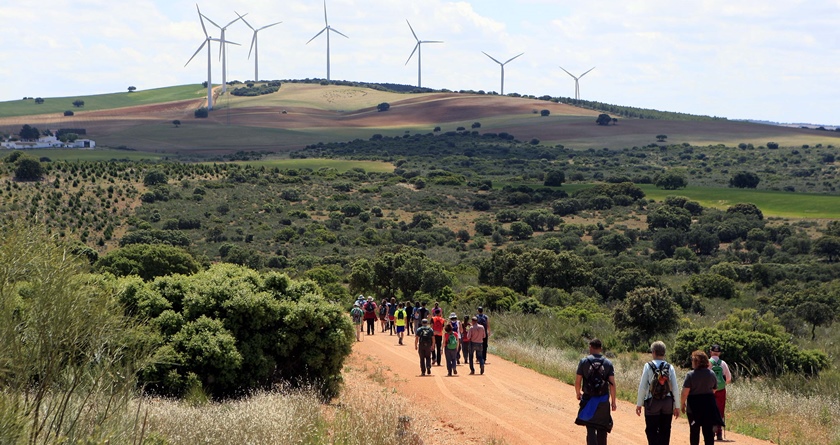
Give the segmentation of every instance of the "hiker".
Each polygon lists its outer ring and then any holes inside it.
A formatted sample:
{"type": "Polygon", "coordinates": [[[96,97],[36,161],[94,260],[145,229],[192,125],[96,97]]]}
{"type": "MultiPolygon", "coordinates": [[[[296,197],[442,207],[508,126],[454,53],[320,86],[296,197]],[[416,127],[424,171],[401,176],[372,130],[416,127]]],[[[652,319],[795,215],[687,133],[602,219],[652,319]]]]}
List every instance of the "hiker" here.
{"type": "Polygon", "coordinates": [[[420,327],[420,323],[423,318],[425,314],[420,302],[417,300],[414,304],[413,314],[414,324],[414,331],[416,336],[416,330],[420,327]]]}
{"type": "Polygon", "coordinates": [[[406,313],[406,334],[411,336],[414,331],[415,327],[414,318],[414,307],[410,301],[405,301],[404,306],[406,313]]]}
{"type": "Polygon", "coordinates": [[[396,300],[393,296],[390,300],[388,308],[388,328],[390,332],[390,335],[393,335],[395,330],[395,316],[397,308],[397,304],[396,300]]]}
{"type": "Polygon", "coordinates": [[[388,308],[388,303],[387,299],[382,299],[378,310],[378,314],[380,322],[381,327],[381,331],[383,334],[386,330],[386,324],[388,308]]]}
{"type": "Polygon", "coordinates": [[[477,308],[478,314],[476,315],[477,319],[477,322],[483,326],[485,331],[485,335],[483,343],[481,352],[483,361],[486,362],[486,358],[488,349],[488,340],[491,333],[490,326],[489,318],[484,312],[484,308],[480,306],[477,308]]]}
{"type": "Polygon", "coordinates": [[[396,332],[399,340],[398,344],[403,346],[404,333],[406,329],[407,316],[406,312],[404,308],[405,304],[400,302],[395,312],[395,322],[396,332]]]}
{"type": "Polygon", "coordinates": [[[364,316],[364,313],[360,306],[357,300],[350,312],[351,317],[353,322],[357,341],[361,341],[360,336],[362,327],[362,320],[364,316]]]}
{"type": "Polygon", "coordinates": [[[458,333],[457,331],[453,329],[451,324],[446,324],[444,331],[444,336],[443,340],[445,357],[447,366],[448,376],[457,375],[457,363],[459,342],[458,333]]]}
{"type": "Polygon", "coordinates": [[[373,300],[373,297],[369,296],[363,306],[364,310],[364,319],[366,323],[367,329],[367,335],[374,335],[375,328],[376,312],[377,308],[376,304],[373,300]]]}
{"type": "Polygon", "coordinates": [[[688,372],[685,378],[681,395],[681,410],[686,413],[690,429],[690,445],[699,445],[700,432],[702,429],[705,445],[714,445],[714,426],[724,424],[717,407],[714,395],[717,384],[717,379],[714,373],[709,367],[709,360],[705,352],[698,350],[692,353],[691,358],[693,370],[688,372]]]}
{"type": "Polygon", "coordinates": [[[464,363],[467,364],[469,359],[470,349],[470,341],[468,337],[468,331],[470,327],[470,317],[467,315],[465,315],[463,321],[460,325],[461,351],[464,363]]]}
{"type": "MultiPolygon", "coordinates": [[[[715,373],[717,380],[717,388],[714,393],[716,401],[721,418],[725,421],[726,393],[726,386],[731,383],[732,375],[727,363],[720,358],[721,352],[721,347],[717,344],[713,344],[710,349],[710,368],[715,373]]],[[[723,441],[723,427],[717,424],[714,428],[717,440],[723,441]]]]}
{"type": "Polygon", "coordinates": [[[417,329],[415,333],[415,348],[418,352],[420,360],[421,376],[432,374],[431,363],[431,356],[434,333],[432,329],[428,325],[428,319],[422,319],[420,328],[417,329]]]}
{"type": "Polygon", "coordinates": [[[470,375],[475,375],[474,358],[478,360],[480,367],[480,372],[483,376],[485,365],[484,359],[481,354],[481,350],[485,335],[484,327],[477,322],[477,317],[473,315],[471,327],[469,328],[468,335],[470,345],[469,350],[470,350],[469,357],[470,375]]]}
{"type": "Polygon", "coordinates": [[[574,424],[586,426],[587,432],[586,445],[607,445],[607,437],[613,426],[610,408],[613,412],[617,409],[616,400],[616,388],[613,363],[602,355],[602,343],[600,339],[594,337],[589,343],[589,355],[585,357],[579,362],[576,373],[575,386],[576,397],[580,402],[580,408],[574,424]]]}
{"type": "Polygon", "coordinates": [[[444,327],[446,323],[445,319],[441,315],[441,309],[437,307],[434,311],[431,323],[434,334],[434,349],[432,353],[432,361],[436,363],[436,366],[441,366],[442,356],[442,346],[444,327]]]}
{"type": "Polygon", "coordinates": [[[636,409],[637,416],[641,415],[642,406],[644,406],[646,427],[645,431],[649,445],[669,445],[671,432],[672,418],[678,418],[680,411],[676,401],[675,395],[679,393],[675,368],[665,360],[666,346],[663,341],[654,341],[649,348],[653,359],[644,366],[637,394],[636,409]]]}
{"type": "MultiPolygon", "coordinates": [[[[461,338],[460,323],[458,320],[457,314],[453,312],[449,316],[449,324],[455,334],[459,339],[461,338]]],[[[456,365],[460,364],[461,344],[460,339],[457,344],[456,353],[455,360],[456,358],[456,365]]],[[[444,339],[444,343],[447,341],[444,339]]]]}

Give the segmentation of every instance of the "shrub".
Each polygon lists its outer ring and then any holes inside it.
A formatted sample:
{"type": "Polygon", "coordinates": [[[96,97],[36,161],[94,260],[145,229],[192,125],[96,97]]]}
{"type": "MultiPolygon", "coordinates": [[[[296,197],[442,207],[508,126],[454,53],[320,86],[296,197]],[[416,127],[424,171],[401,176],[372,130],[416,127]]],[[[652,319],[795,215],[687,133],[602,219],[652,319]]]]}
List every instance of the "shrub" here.
{"type": "Polygon", "coordinates": [[[70,110],[65,110],[63,114],[65,116],[74,116],[74,111],[70,110]]]}
{"type": "Polygon", "coordinates": [[[98,271],[108,272],[118,276],[138,275],[145,280],[150,280],[160,276],[175,274],[191,274],[197,272],[200,268],[199,263],[186,251],[179,247],[164,245],[134,244],[111,252],[101,258],[96,262],[95,267],[98,271]]]}
{"type": "Polygon", "coordinates": [[[209,111],[206,107],[202,107],[197,109],[194,111],[194,117],[197,118],[207,118],[209,115],[209,111]]]}
{"type": "Polygon", "coordinates": [[[735,283],[732,279],[713,273],[692,275],[689,279],[685,286],[685,291],[691,294],[700,296],[706,298],[716,298],[731,299],[737,297],[738,293],[736,288],[735,283]]]}
{"type": "Polygon", "coordinates": [[[388,111],[390,108],[390,104],[386,102],[384,102],[377,105],[377,111],[381,112],[388,111]]]}
{"type": "Polygon", "coordinates": [[[631,343],[638,344],[645,343],[656,334],[666,334],[674,331],[678,328],[681,310],[668,290],[649,287],[644,287],[628,292],[625,300],[616,307],[613,317],[615,326],[620,329],[628,331],[631,338],[631,343]]]}
{"type": "Polygon", "coordinates": [[[540,115],[544,117],[550,115],[550,110],[546,109],[544,109],[540,111],[540,115]]]}

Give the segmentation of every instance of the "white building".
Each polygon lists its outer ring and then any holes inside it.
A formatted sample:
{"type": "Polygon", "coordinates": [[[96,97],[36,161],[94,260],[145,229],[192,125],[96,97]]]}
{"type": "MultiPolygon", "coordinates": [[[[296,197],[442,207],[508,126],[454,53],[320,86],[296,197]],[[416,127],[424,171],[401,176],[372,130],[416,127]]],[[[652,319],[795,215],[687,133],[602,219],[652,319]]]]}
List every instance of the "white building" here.
{"type": "Polygon", "coordinates": [[[0,143],[0,146],[5,149],[39,149],[62,148],[67,148],[90,149],[95,148],[95,141],[88,139],[78,139],[73,142],[64,143],[54,136],[44,136],[35,141],[7,141],[0,143]]]}

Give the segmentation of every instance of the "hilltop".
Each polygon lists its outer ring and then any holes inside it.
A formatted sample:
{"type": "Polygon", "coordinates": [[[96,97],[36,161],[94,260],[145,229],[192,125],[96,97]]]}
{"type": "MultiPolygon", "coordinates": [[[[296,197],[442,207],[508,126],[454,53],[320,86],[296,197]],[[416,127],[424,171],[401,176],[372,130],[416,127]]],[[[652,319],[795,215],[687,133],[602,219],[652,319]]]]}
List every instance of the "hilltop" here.
{"type": "Polygon", "coordinates": [[[622,115],[659,116],[634,109],[580,101],[578,105],[531,97],[498,96],[494,94],[444,92],[402,93],[366,86],[284,82],[278,92],[256,97],[241,97],[228,94],[218,96],[215,108],[206,119],[196,119],[192,113],[205,103],[202,85],[180,86],[154,90],[83,97],[84,107],[74,109],[71,102],[77,98],[48,98],[40,105],[30,100],[0,103],[0,131],[15,135],[24,123],[44,129],[85,128],[89,137],[104,147],[125,147],[137,150],[185,155],[218,154],[246,150],[287,152],[320,142],[340,142],[375,135],[394,136],[409,133],[431,133],[438,126],[441,132],[456,131],[460,126],[469,131],[508,133],[520,140],[553,145],[561,144],[573,149],[627,148],[655,143],[658,135],[667,135],[667,143],[687,143],[695,146],[752,144],[758,146],[773,141],[785,146],[831,144],[840,139],[840,132],[770,126],[747,122],[658,112],[665,118],[627,118],[622,115]],[[586,107],[616,110],[610,115],[618,118],[614,125],[600,126],[594,123],[601,111],[586,107]],[[378,112],[377,105],[384,102],[391,106],[387,112],[378,112]],[[74,116],[64,116],[63,109],[72,109],[74,116]],[[182,123],[178,128],[171,123],[176,119],[182,123]]]}

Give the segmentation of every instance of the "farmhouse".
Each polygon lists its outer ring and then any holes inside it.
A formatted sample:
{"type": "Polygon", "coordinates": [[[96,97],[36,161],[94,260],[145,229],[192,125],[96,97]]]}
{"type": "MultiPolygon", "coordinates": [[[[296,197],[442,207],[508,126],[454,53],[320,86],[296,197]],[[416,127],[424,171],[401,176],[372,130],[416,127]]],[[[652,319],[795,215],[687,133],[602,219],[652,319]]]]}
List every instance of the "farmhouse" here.
{"type": "Polygon", "coordinates": [[[61,148],[67,148],[90,149],[95,147],[95,141],[88,139],[78,139],[72,142],[63,142],[54,136],[45,136],[33,141],[8,141],[0,142],[0,146],[5,149],[38,149],[61,148]]]}

